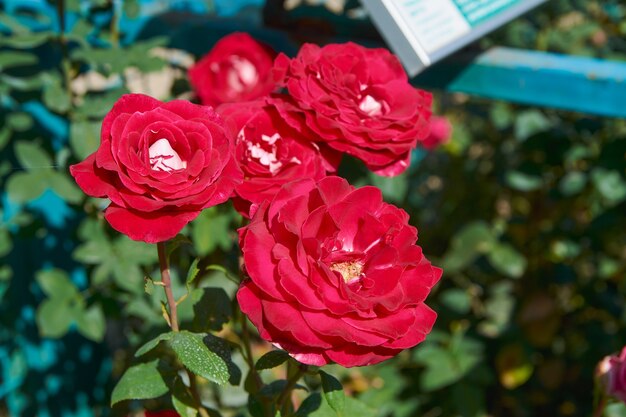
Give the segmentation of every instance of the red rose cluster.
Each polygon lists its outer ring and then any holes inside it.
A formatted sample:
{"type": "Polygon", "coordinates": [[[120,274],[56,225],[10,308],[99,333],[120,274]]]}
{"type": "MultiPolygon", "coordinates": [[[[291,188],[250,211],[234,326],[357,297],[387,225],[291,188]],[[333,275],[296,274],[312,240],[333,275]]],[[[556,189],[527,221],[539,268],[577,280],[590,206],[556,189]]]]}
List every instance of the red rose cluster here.
{"type": "Polygon", "coordinates": [[[203,210],[232,198],[235,208],[251,222],[239,231],[245,270],[249,278],[243,282],[237,296],[242,310],[259,329],[260,335],[304,363],[318,365],[335,362],[345,366],[361,366],[379,362],[421,342],[430,331],[437,315],[423,303],[442,271],[432,266],[417,245],[417,230],[408,224],[407,213],[382,201],[381,191],[374,187],[353,188],[344,179],[334,176],[343,153],[351,154],[379,175],[396,175],[408,168],[412,149],[419,145],[431,148],[450,132],[444,128],[436,138],[429,136],[431,94],[411,87],[397,58],[384,49],[369,49],[352,43],[324,46],[304,45],[293,60],[278,54],[245,34],[235,33],[224,38],[188,72],[202,106],[179,100],[166,103],[138,94],[122,96],[103,120],[100,148],[84,161],[69,168],[77,183],[88,195],[111,199],[104,216],[113,228],[136,240],[154,243],[171,239],[203,210]]]}

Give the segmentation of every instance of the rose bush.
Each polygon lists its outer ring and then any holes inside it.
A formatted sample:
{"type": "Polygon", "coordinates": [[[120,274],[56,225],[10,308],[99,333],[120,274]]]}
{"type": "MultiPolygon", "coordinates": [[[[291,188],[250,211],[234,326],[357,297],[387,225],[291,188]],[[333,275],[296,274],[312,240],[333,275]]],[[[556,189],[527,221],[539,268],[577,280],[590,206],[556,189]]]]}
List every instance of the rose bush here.
{"type": "Polygon", "coordinates": [[[412,347],[423,341],[433,326],[436,315],[423,301],[440,277],[441,270],[431,265],[416,244],[417,230],[408,224],[407,212],[383,202],[380,189],[369,186],[356,189],[340,177],[326,177],[318,182],[303,180],[286,184],[276,195],[274,199],[259,206],[248,225],[240,230],[240,241],[246,273],[249,277],[242,284],[237,294],[240,307],[258,329],[261,337],[286,350],[296,359],[305,364],[322,365],[332,362],[348,367],[374,364],[392,357],[404,349],[412,347]]]}
{"type": "Polygon", "coordinates": [[[225,134],[221,119],[212,108],[195,105],[186,101],[178,100],[164,103],[145,95],[129,94],[121,97],[102,121],[101,140],[99,149],[82,162],[70,167],[70,172],[84,192],[90,196],[110,198],[111,203],[106,210],[105,217],[113,228],[133,239],[152,243],[164,241],[173,237],[203,209],[226,201],[237,184],[241,182],[242,174],[234,160],[231,140],[225,134]]]}
{"type": "Polygon", "coordinates": [[[190,82],[203,104],[215,106],[224,103],[246,101],[262,97],[276,89],[276,84],[271,75],[271,70],[276,53],[269,46],[260,43],[246,33],[233,33],[219,40],[210,52],[200,59],[188,72],[190,82]]]}
{"type": "Polygon", "coordinates": [[[247,217],[251,205],[273,197],[283,184],[297,179],[308,178],[316,180],[323,178],[327,171],[334,171],[338,161],[334,152],[330,152],[324,145],[322,150],[310,138],[303,136],[284,122],[276,110],[263,100],[221,106],[218,111],[223,117],[233,137],[236,137],[236,158],[244,173],[244,182],[235,188],[236,195],[233,199],[235,206],[241,214],[247,217]]]}
{"type": "Polygon", "coordinates": [[[421,141],[427,138],[432,98],[431,94],[412,87],[408,82],[407,76],[398,59],[386,49],[369,49],[353,43],[333,44],[322,47],[311,44],[304,44],[293,60],[280,53],[275,62],[274,75],[287,89],[291,97],[290,105],[277,102],[277,107],[287,122],[297,128],[306,125],[323,141],[336,150],[350,154],[364,161],[368,168],[381,175],[391,176],[399,174],[409,166],[411,150],[421,141]],[[302,125],[301,118],[307,123],[302,125]]]}

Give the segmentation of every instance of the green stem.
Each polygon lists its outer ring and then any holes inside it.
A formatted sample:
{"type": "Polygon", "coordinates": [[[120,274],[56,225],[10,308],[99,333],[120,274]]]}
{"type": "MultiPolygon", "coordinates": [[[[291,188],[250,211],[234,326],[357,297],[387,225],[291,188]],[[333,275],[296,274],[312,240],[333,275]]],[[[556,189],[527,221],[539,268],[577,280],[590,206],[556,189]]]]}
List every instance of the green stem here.
{"type": "MultiPolygon", "coordinates": [[[[161,279],[166,296],[169,312],[170,328],[175,332],[179,331],[177,308],[176,301],[173,294],[171,283],[171,278],[165,242],[158,242],[157,246],[159,262],[161,274],[161,279]]],[[[197,385],[195,374],[185,368],[182,369],[187,373],[190,385],[190,390],[198,406],[198,411],[201,417],[209,417],[208,411],[202,406],[201,399],[197,385]]]]}
{"type": "MultiPolygon", "coordinates": [[[[287,383],[277,400],[277,410],[283,411],[284,407],[286,406],[286,402],[290,397],[292,391],[302,376],[307,372],[308,366],[303,364],[298,364],[297,370],[287,381],[287,383]]],[[[290,362],[291,364],[291,359],[288,363],[288,371],[290,362]]]]}
{"type": "Polygon", "coordinates": [[[175,332],[179,331],[177,308],[176,301],[173,294],[171,286],[171,277],[168,262],[165,242],[159,242],[157,245],[159,261],[161,273],[162,281],[166,296],[169,309],[170,327],[175,332]]]}
{"type": "Polygon", "coordinates": [[[604,416],[605,406],[606,408],[607,402],[607,397],[603,396],[601,400],[599,402],[593,413],[593,417],[600,417],[604,416]]]}
{"type": "Polygon", "coordinates": [[[250,369],[249,373],[252,373],[255,386],[258,390],[262,387],[263,383],[257,371],[252,353],[249,332],[247,324],[247,319],[245,315],[240,312],[242,333],[242,337],[241,338],[243,342],[244,350],[245,355],[244,356],[247,363],[250,369]]]}

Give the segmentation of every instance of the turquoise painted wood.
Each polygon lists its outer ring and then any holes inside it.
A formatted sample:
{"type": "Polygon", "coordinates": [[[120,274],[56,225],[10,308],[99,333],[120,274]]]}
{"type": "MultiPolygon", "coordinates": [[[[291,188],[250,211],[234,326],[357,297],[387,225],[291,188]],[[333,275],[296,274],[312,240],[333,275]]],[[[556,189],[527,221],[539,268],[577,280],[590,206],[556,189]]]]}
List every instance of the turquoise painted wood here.
{"type": "Polygon", "coordinates": [[[626,117],[626,62],[620,62],[534,51],[497,47],[477,55],[462,53],[453,56],[429,69],[415,78],[413,83],[425,88],[439,88],[454,92],[460,92],[492,99],[497,99],[536,106],[547,107],[609,117],[626,117]]]}

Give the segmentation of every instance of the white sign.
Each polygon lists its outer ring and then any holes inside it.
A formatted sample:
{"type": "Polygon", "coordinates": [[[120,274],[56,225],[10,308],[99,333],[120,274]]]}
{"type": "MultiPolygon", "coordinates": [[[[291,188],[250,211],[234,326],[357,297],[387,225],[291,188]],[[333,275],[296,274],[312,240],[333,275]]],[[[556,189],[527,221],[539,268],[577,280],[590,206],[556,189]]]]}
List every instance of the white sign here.
{"type": "Polygon", "coordinates": [[[542,3],[547,0],[362,0],[373,21],[391,48],[400,58],[409,74],[413,76],[428,66],[542,3]]]}

